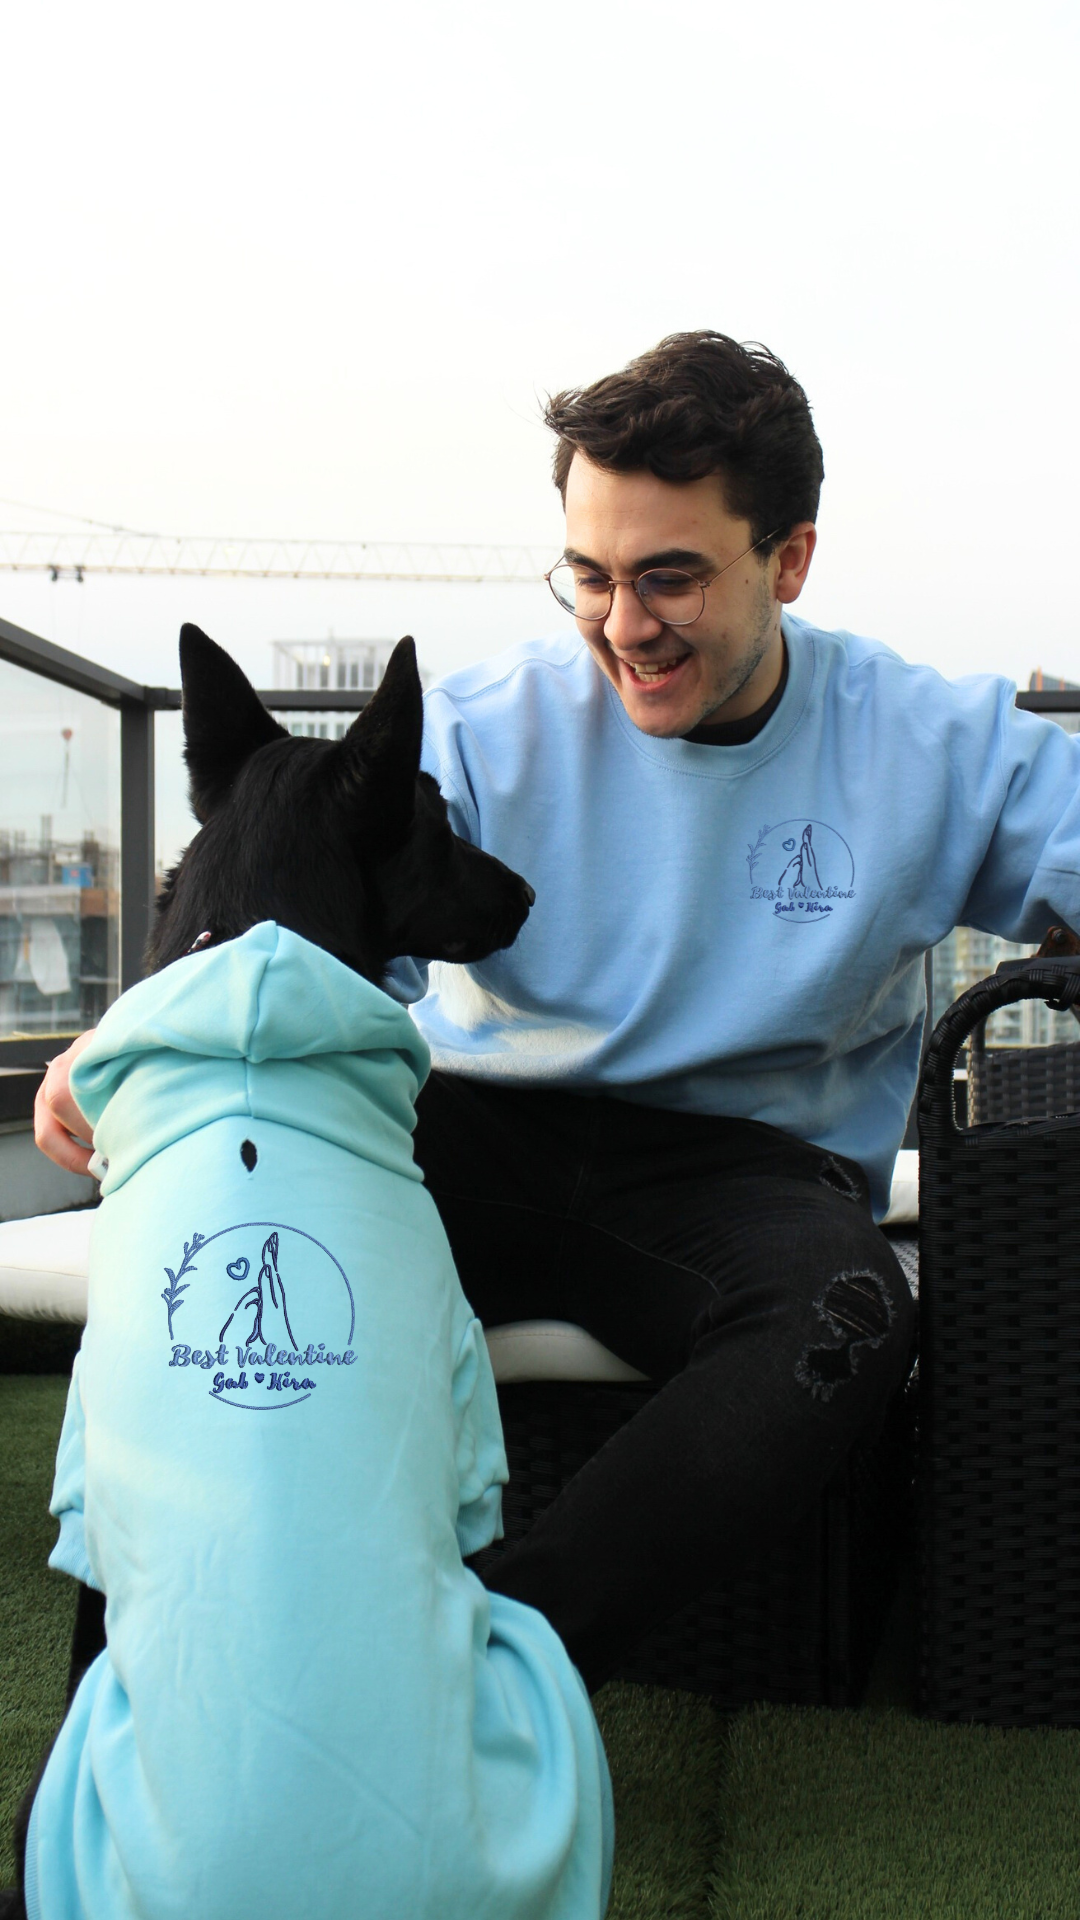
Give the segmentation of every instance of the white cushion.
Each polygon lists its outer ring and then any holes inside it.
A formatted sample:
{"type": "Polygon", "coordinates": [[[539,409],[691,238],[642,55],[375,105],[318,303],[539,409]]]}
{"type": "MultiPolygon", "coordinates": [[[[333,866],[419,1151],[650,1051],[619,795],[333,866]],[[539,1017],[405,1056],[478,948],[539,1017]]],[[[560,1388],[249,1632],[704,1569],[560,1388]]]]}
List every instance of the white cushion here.
{"type": "Polygon", "coordinates": [[[902,1149],[897,1156],[892,1182],[889,1208],[881,1224],[888,1227],[917,1223],[919,1216],[919,1155],[916,1149],[902,1149]]]}
{"type": "Polygon", "coordinates": [[[572,1323],[545,1320],[513,1323],[488,1328],[486,1338],[496,1381],[501,1384],[556,1380],[586,1382],[641,1382],[646,1376],[615,1356],[591,1335],[572,1323]]]}
{"type": "Polygon", "coordinates": [[[42,1320],[85,1323],[90,1233],[94,1209],[83,1209],[0,1223],[0,1312],[19,1317],[42,1320]]]}

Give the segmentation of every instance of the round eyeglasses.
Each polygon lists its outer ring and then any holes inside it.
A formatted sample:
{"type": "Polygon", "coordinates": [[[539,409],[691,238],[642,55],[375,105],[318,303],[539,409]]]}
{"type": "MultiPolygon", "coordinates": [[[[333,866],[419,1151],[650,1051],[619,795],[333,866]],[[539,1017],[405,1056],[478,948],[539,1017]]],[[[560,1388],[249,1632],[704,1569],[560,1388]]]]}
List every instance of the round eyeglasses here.
{"type": "Polygon", "coordinates": [[[774,529],[706,579],[681,570],[663,567],[649,568],[630,580],[616,580],[582,562],[562,559],[544,576],[558,604],[581,621],[606,621],[613,607],[615,589],[620,586],[632,587],[649,613],[668,627],[691,625],[704,611],[706,589],[733,565],[774,538],[779,529],[774,529]]]}

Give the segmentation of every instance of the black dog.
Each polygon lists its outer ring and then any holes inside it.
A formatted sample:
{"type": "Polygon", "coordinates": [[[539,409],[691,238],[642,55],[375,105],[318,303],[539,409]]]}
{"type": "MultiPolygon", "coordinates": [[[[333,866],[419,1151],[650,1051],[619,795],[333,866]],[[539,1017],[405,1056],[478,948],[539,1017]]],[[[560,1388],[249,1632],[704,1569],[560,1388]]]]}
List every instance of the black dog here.
{"type": "MultiPolygon", "coordinates": [[[[396,955],[461,962],[480,959],[515,940],[536,896],[523,878],[454,835],[436,781],[419,770],[423,722],[422,696],[412,639],[398,643],[379,688],[340,742],[292,736],[271,717],[237,664],[197,627],[185,625],[180,640],[185,742],[192,808],[202,828],[167,879],[147,953],[147,972],[156,972],[193,951],[234,938],[271,919],[317,945],[378,986],[396,955]]],[[[67,1692],[69,1706],[85,1671],[105,1644],[103,1595],[81,1586],[67,1692]]],[[[36,1779],[18,1814],[16,1841],[21,1873],[36,1779]]],[[[0,1893],[0,1917],[24,1914],[21,1895],[0,1893]]]]}
{"type": "Polygon", "coordinates": [[[185,625],[180,642],[187,766],[193,810],[202,827],[162,892],[147,958],[151,973],[181,957],[208,931],[212,945],[236,936],[264,920],[277,920],[379,985],[394,956],[472,962],[513,943],[536,896],[521,876],[454,836],[437,783],[419,770],[424,710],[413,642],[403,638],[391,657],[382,684],[340,742],[293,737],[271,717],[233,660],[195,626],[185,625]]]}

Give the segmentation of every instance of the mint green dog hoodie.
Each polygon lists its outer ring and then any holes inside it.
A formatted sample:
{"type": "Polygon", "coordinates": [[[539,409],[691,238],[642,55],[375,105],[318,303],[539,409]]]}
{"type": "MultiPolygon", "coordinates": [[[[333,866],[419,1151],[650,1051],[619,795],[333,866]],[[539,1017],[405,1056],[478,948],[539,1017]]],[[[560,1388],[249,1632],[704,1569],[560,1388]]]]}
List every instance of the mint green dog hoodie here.
{"type": "Polygon", "coordinates": [[[487,1346],[459,1285],[442,1225],[412,1155],[413,1100],[428,1071],[428,1049],[402,1007],[326,953],[270,922],[234,941],[179,961],[121,997],[72,1071],[72,1088],[107,1166],[92,1242],[88,1324],[71,1384],[52,1497],[61,1532],[51,1563],[106,1592],[108,1645],[83,1678],[35,1797],[26,1866],[29,1920],[537,1920],[600,1920],[609,1894],[612,1830],[608,1773],[591,1706],[561,1641],[538,1612],[486,1589],[461,1561],[498,1535],[505,1456],[487,1346]]]}

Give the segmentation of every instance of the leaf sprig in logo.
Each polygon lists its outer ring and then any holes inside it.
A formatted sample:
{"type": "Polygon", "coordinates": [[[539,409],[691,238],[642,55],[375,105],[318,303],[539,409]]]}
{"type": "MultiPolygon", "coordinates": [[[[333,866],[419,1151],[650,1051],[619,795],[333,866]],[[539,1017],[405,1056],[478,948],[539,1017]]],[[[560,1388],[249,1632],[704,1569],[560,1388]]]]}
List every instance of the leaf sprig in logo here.
{"type": "Polygon", "coordinates": [[[187,1291],[189,1283],[182,1282],[182,1276],[187,1272],[197,1271],[192,1258],[205,1243],[205,1237],[195,1231],[190,1242],[185,1244],[183,1260],[176,1274],[168,1265],[164,1269],[170,1284],[162,1292],[161,1297],[167,1306],[170,1339],[173,1331],[173,1314],[183,1303],[181,1295],[187,1291]]]}

